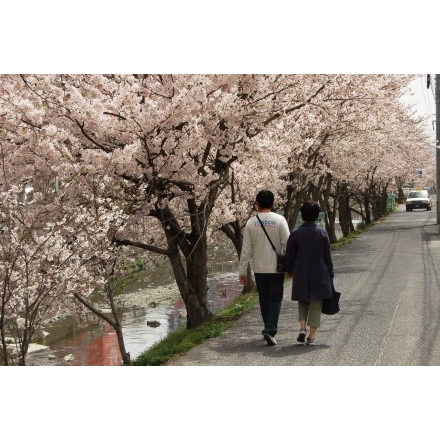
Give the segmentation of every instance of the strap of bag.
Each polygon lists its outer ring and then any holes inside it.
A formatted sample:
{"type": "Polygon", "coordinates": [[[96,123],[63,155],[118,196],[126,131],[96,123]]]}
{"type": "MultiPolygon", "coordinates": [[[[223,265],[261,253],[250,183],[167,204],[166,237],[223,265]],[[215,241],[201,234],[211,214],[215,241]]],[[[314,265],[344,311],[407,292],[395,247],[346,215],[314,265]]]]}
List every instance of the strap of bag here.
{"type": "Polygon", "coordinates": [[[256,215],[257,218],[260,223],[261,227],[262,227],[264,232],[268,239],[272,247],[276,254],[277,254],[277,252],[267,232],[264,226],[264,225],[258,215],[256,215]]]}

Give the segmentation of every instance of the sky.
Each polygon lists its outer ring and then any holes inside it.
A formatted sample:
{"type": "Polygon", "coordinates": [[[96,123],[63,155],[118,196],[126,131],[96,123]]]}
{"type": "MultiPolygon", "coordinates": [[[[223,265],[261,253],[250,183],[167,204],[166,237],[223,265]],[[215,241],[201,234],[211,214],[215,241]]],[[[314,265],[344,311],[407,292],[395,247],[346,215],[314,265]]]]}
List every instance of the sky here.
{"type": "Polygon", "coordinates": [[[418,114],[423,117],[427,116],[430,120],[430,123],[428,125],[431,130],[436,127],[435,126],[435,74],[431,74],[431,81],[429,89],[427,86],[427,74],[423,74],[412,82],[411,87],[414,96],[408,100],[415,102],[417,105],[416,109],[418,114]],[[434,126],[431,124],[434,123],[434,126]]]}
{"type": "Polygon", "coordinates": [[[426,131],[432,141],[432,146],[435,147],[436,131],[436,116],[435,93],[435,74],[431,74],[431,80],[429,89],[427,86],[427,74],[423,74],[412,82],[410,88],[414,96],[407,96],[407,102],[416,104],[414,108],[418,116],[423,117],[427,119],[425,123],[426,131]]]}

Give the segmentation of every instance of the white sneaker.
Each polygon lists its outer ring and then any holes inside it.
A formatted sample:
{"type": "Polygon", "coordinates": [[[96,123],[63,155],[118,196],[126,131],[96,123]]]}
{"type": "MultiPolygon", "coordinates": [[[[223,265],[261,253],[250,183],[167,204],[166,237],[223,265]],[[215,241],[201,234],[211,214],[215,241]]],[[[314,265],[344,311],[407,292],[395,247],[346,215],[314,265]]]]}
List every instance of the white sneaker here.
{"type": "Polygon", "coordinates": [[[277,345],[277,342],[274,337],[268,334],[263,334],[264,339],[267,341],[267,345],[272,346],[277,345]]]}

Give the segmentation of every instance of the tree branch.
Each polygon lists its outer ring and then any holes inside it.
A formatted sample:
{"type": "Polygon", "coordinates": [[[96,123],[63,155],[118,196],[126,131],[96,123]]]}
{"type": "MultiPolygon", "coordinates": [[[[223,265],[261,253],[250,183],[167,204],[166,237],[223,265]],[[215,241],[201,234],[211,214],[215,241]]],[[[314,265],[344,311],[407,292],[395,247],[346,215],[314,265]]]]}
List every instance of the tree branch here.
{"type": "Polygon", "coordinates": [[[117,244],[119,246],[131,246],[140,248],[145,250],[164,255],[171,256],[171,251],[167,250],[143,243],[130,240],[126,239],[121,239],[113,238],[113,242],[117,244]]]}

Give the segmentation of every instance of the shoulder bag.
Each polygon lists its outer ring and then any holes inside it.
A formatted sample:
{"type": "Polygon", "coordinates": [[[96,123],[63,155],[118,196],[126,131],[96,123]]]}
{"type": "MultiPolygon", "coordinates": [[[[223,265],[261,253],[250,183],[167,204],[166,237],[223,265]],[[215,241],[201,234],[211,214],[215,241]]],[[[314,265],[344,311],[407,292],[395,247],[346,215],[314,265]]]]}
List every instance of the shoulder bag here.
{"type": "Polygon", "coordinates": [[[341,293],[336,291],[332,281],[331,286],[332,284],[332,297],[330,298],[324,299],[322,305],[322,313],[328,315],[332,315],[337,314],[340,310],[339,301],[341,294],[341,293]]]}
{"type": "Polygon", "coordinates": [[[277,260],[277,269],[276,267],[277,272],[284,273],[286,272],[286,259],[285,255],[281,255],[277,253],[276,249],[271,240],[265,228],[263,223],[257,214],[256,216],[262,228],[272,247],[276,254],[277,260]]]}

